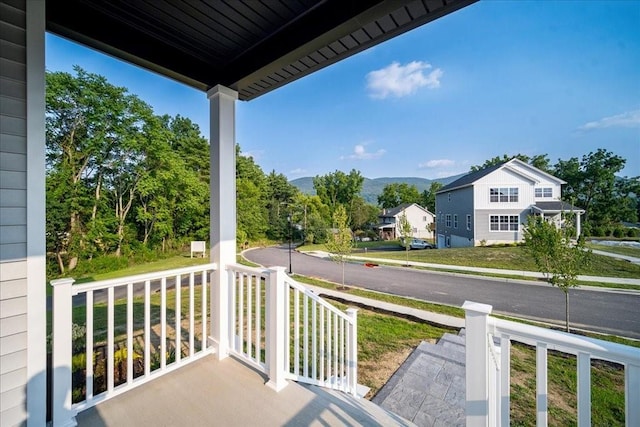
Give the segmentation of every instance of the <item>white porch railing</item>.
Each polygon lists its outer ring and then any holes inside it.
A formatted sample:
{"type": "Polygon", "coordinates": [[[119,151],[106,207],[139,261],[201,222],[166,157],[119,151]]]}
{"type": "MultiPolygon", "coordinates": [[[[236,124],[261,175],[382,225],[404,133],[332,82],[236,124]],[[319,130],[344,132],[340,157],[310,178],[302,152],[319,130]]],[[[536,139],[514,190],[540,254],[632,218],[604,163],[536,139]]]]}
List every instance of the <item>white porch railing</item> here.
{"type": "Polygon", "coordinates": [[[216,268],[215,263],[198,266],[75,285],[73,279],[52,280],[53,294],[53,347],[52,351],[53,387],[53,426],[74,426],[76,413],[204,356],[213,350],[207,346],[207,333],[210,275],[216,268]],[[84,337],[74,339],[72,332],[74,322],[85,327],[84,337]]]}
{"type": "Polygon", "coordinates": [[[285,274],[284,268],[279,267],[266,270],[238,265],[229,265],[229,337],[230,353],[241,358],[267,374],[270,378],[268,385],[278,390],[284,387],[288,379],[340,390],[357,396],[357,310],[352,308],[343,313],[285,274]]]}
{"type": "Polygon", "coordinates": [[[538,426],[546,426],[548,406],[547,397],[547,350],[553,350],[577,356],[577,418],[579,426],[591,426],[591,359],[597,359],[617,363],[625,367],[625,426],[640,426],[640,349],[628,346],[504,320],[489,316],[491,312],[492,306],[467,301],[463,306],[466,312],[466,412],[467,426],[508,426],[510,407],[510,363],[511,341],[517,341],[536,347],[536,417],[538,426]],[[499,338],[499,348],[494,345],[494,338],[499,338]]]}

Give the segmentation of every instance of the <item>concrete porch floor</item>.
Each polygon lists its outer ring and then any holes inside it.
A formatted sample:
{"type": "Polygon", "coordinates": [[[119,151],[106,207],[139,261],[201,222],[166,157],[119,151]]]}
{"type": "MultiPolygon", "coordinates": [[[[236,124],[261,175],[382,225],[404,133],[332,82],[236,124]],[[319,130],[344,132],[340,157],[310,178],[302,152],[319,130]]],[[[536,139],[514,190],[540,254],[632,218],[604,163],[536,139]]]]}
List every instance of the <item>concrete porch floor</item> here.
{"type": "Polygon", "coordinates": [[[221,361],[211,355],[86,410],[77,415],[78,425],[95,427],[106,426],[178,426],[182,427],[209,426],[414,426],[414,424],[385,410],[365,399],[357,399],[343,393],[314,386],[304,385],[292,382],[280,392],[276,392],[265,385],[266,376],[230,357],[221,361]]]}

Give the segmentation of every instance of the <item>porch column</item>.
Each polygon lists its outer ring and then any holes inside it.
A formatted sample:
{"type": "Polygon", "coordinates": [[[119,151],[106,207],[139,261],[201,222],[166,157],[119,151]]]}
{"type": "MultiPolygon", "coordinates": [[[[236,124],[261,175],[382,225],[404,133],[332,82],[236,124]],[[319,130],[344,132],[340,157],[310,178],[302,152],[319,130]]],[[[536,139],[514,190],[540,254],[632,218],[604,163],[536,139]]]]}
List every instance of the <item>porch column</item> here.
{"type": "MultiPolygon", "coordinates": [[[[26,398],[27,426],[41,426],[46,424],[46,373],[47,369],[46,342],[46,299],[45,184],[45,24],[46,13],[44,1],[25,1],[26,13],[26,134],[27,139],[26,210],[27,221],[26,236],[27,331],[26,398]]],[[[0,384],[0,389],[4,388],[4,384],[0,384]]]]}
{"type": "Polygon", "coordinates": [[[236,148],[235,133],[235,102],[238,96],[234,90],[218,85],[208,91],[207,96],[210,102],[210,260],[218,265],[211,282],[211,304],[210,317],[212,340],[219,359],[227,358],[228,354],[228,284],[227,265],[236,262],[236,217],[235,152],[236,148]]]}
{"type": "Polygon", "coordinates": [[[576,215],[576,239],[578,239],[580,237],[581,233],[581,214],[579,211],[576,215]]]}
{"type": "Polygon", "coordinates": [[[489,426],[489,397],[488,355],[489,351],[488,332],[488,317],[492,310],[492,306],[466,300],[462,307],[466,311],[465,320],[466,336],[465,340],[466,356],[466,427],[474,427],[489,426]]]}

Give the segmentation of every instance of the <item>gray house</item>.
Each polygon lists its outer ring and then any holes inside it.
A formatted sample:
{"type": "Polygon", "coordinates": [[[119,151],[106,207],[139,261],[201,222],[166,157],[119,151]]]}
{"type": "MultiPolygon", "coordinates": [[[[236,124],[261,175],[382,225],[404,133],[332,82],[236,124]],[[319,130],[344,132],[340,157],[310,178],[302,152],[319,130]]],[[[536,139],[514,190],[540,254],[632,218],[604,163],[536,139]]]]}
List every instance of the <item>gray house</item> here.
{"type": "Polygon", "coordinates": [[[475,246],[483,244],[516,243],[523,240],[522,225],[529,215],[540,215],[555,223],[559,227],[563,225],[564,219],[563,214],[570,212],[576,215],[577,236],[580,234],[580,218],[585,211],[560,200],[562,180],[515,158],[514,159],[468,174],[442,188],[436,195],[436,238],[438,248],[475,246]]]}

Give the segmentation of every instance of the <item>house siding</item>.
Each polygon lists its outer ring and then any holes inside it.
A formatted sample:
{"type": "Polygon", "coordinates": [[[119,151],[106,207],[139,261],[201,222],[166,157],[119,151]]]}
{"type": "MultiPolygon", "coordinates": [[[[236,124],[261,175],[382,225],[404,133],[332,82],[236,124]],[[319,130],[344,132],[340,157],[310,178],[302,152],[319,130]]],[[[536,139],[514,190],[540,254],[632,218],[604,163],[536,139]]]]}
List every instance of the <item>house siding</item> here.
{"type": "Polygon", "coordinates": [[[437,229],[437,233],[443,237],[445,242],[449,241],[451,247],[469,246],[473,246],[474,236],[474,213],[473,209],[474,199],[473,187],[466,187],[442,193],[436,195],[437,229]],[[466,215],[472,215],[471,230],[467,230],[466,225],[466,215]],[[452,220],[451,227],[446,227],[446,215],[451,215],[452,220]],[[454,225],[454,216],[457,215],[457,229],[454,225]]]}
{"type": "Polygon", "coordinates": [[[476,243],[479,244],[483,239],[486,244],[492,244],[513,242],[517,242],[523,240],[522,228],[522,224],[526,222],[526,218],[529,212],[528,208],[524,210],[518,209],[503,209],[499,211],[493,210],[476,210],[475,214],[476,218],[476,243]],[[519,224],[518,231],[490,231],[490,215],[519,215],[519,224]]]}
{"type": "Polygon", "coordinates": [[[27,123],[26,22],[26,2],[17,0],[10,1],[0,0],[0,426],[26,425],[27,416],[26,405],[27,366],[28,362],[27,305],[27,123]]]}

